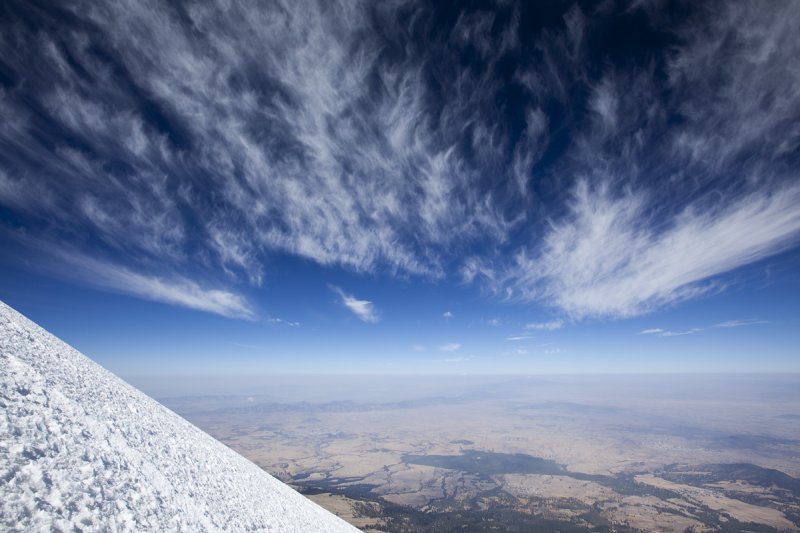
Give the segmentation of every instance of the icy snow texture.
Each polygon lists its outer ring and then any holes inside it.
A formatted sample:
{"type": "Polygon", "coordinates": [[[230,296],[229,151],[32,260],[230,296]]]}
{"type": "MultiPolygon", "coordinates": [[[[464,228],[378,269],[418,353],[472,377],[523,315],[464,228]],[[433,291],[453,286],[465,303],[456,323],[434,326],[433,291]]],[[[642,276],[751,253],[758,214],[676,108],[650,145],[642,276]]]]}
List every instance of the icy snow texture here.
{"type": "Polygon", "coordinates": [[[353,527],[315,504],[164,407],[93,362],[0,301],[0,526],[1,530],[218,531],[357,531],[353,527]]]}

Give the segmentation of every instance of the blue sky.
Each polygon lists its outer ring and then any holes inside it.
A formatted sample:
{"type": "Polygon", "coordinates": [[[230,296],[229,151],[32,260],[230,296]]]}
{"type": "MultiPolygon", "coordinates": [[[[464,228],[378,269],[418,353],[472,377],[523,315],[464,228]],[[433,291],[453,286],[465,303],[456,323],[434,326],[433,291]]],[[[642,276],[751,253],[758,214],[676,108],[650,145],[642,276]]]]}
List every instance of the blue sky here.
{"type": "Polygon", "coordinates": [[[798,372],[800,277],[800,88],[800,14],[796,2],[775,2],[768,11],[744,2],[713,6],[679,2],[430,3],[408,2],[167,3],[156,0],[131,4],[6,2],[0,10],[0,298],[122,376],[266,373],[798,372]]]}

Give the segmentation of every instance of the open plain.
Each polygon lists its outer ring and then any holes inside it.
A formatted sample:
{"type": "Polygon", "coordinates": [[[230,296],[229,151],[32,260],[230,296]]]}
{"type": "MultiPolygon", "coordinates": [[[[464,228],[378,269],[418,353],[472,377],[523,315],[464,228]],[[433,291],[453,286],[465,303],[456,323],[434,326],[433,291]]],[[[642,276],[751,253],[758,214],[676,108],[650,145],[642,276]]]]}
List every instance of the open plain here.
{"type": "Polygon", "coordinates": [[[297,377],[266,385],[261,391],[239,396],[166,398],[164,403],[248,458],[362,529],[378,531],[529,530],[698,531],[800,531],[800,380],[792,376],[604,376],[555,376],[518,378],[345,377],[337,384],[297,377]]]}

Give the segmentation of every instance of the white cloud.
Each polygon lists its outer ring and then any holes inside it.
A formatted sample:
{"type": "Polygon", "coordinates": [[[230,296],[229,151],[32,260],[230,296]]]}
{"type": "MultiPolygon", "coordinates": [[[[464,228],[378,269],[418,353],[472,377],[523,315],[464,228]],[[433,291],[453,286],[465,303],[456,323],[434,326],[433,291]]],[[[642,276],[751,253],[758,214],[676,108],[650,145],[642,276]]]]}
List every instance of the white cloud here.
{"type": "Polygon", "coordinates": [[[700,165],[712,171],[723,169],[735,172],[742,166],[759,168],[763,161],[772,162],[780,161],[797,150],[800,132],[789,124],[796,124],[800,115],[797,88],[800,78],[800,44],[797,39],[799,6],[791,0],[774,2],[769,10],[761,9],[758,4],[728,2],[705,20],[679,29],[679,38],[684,41],[671,59],[669,71],[671,87],[680,105],[678,110],[688,123],[677,130],[674,141],[676,153],[688,156],[691,163],[700,165]]]}
{"type": "MultiPolygon", "coordinates": [[[[144,257],[175,269],[195,265],[260,286],[265,256],[279,251],[368,273],[385,266],[393,273],[442,277],[454,243],[484,241],[502,242],[523,217],[506,209],[504,201],[519,194],[516,183],[487,183],[477,161],[507,175],[503,158],[513,140],[495,109],[495,96],[503,87],[492,78],[494,69],[464,70],[445,82],[444,98],[429,85],[430,43],[409,43],[409,52],[388,62],[382,51],[407,38],[397,21],[410,10],[427,10],[425,5],[363,2],[278,2],[247,4],[210,1],[175,10],[162,0],[134,3],[79,1],[64,7],[81,22],[48,35],[49,22],[19,26],[17,34],[0,37],[0,52],[14,76],[26,84],[0,92],[0,155],[10,164],[0,172],[0,203],[31,218],[74,245],[74,235],[88,235],[115,249],[122,264],[144,257]],[[29,54],[14,53],[16,40],[30,44],[29,54]],[[30,104],[47,127],[30,120],[30,104]]],[[[463,20],[460,38],[452,37],[454,47],[479,46],[490,64],[513,46],[518,21],[503,25],[502,49],[494,49],[484,30],[491,13],[463,20]]],[[[30,16],[50,18],[45,9],[30,16]]]]}
{"type": "Polygon", "coordinates": [[[715,324],[710,327],[717,328],[730,328],[747,326],[752,325],[766,324],[770,323],[769,321],[753,319],[749,320],[732,320],[719,323],[715,324]]]}
{"type": "Polygon", "coordinates": [[[439,347],[439,350],[445,352],[453,352],[458,350],[461,348],[461,344],[457,343],[448,343],[439,347]]]}
{"type": "Polygon", "coordinates": [[[665,337],[680,336],[684,336],[693,334],[705,330],[702,328],[690,328],[692,329],[681,331],[671,331],[667,330],[659,334],[659,336],[665,337]]]}
{"type": "Polygon", "coordinates": [[[690,335],[699,332],[704,331],[704,328],[692,328],[687,330],[677,331],[668,330],[660,328],[649,328],[651,329],[646,329],[640,332],[639,335],[655,335],[661,337],[669,337],[690,335]]]}
{"type": "Polygon", "coordinates": [[[426,349],[426,347],[422,345],[417,344],[413,344],[415,345],[412,345],[412,349],[417,352],[425,351],[426,349]]]}
{"type": "Polygon", "coordinates": [[[510,336],[506,337],[506,340],[511,341],[518,341],[531,339],[535,338],[534,336],[530,335],[513,335],[515,336],[510,336]]]}
{"type": "Polygon", "coordinates": [[[334,286],[330,286],[331,289],[338,294],[343,305],[357,316],[362,321],[370,323],[374,323],[379,321],[379,314],[372,302],[365,300],[360,300],[346,293],[338,287],[334,286]]]}
{"type": "MultiPolygon", "coordinates": [[[[796,88],[800,82],[800,42],[796,37],[799,9],[794,2],[778,2],[770,11],[745,3],[730,3],[718,11],[700,10],[699,15],[674,28],[681,43],[666,58],[668,77],[662,86],[651,69],[606,68],[598,81],[587,87],[590,125],[572,132],[574,141],[552,187],[559,188],[574,176],[565,208],[558,202],[541,233],[516,255],[511,266],[488,280],[495,293],[519,300],[546,302],[573,318],[633,316],[725,288],[721,276],[795,246],[800,240],[800,195],[794,161],[800,142],[800,101],[796,88]],[[674,96],[666,100],[657,96],[665,89],[674,96]],[[668,123],[673,116],[681,117],[680,127],[668,123]]],[[[566,40],[561,45],[577,47],[556,66],[533,75],[516,74],[534,95],[572,81],[586,79],[585,63],[569,61],[581,55],[580,39],[566,40]],[[548,75],[559,82],[548,87],[548,75]]],[[[656,20],[662,13],[652,5],[644,10],[656,20]]],[[[464,277],[479,275],[473,264],[464,277]]]]}
{"type": "Polygon", "coordinates": [[[294,321],[290,321],[280,318],[272,317],[274,318],[267,318],[266,321],[271,324],[279,325],[283,325],[291,327],[299,327],[301,323],[294,321]]]}
{"type": "Polygon", "coordinates": [[[529,330],[552,331],[563,328],[564,326],[564,320],[552,320],[551,321],[535,323],[530,323],[525,325],[525,329],[529,330]]]}
{"type": "Polygon", "coordinates": [[[76,254],[60,254],[59,257],[75,271],[72,275],[82,282],[93,286],[131,295],[141,298],[212,313],[231,318],[239,318],[253,320],[257,318],[256,313],[244,296],[221,288],[203,287],[194,281],[178,275],[153,276],[138,273],[122,266],[76,254]]]}
{"type": "Polygon", "coordinates": [[[500,321],[498,318],[493,318],[489,320],[488,319],[487,324],[494,327],[499,326],[501,322],[500,321]]]}
{"type": "MultiPolygon", "coordinates": [[[[511,82],[496,76],[499,62],[521,46],[520,13],[461,12],[450,34],[435,42],[409,42],[402,20],[430,20],[424,4],[352,2],[200,2],[177,11],[164,1],[123,2],[78,0],[64,5],[81,23],[50,20],[46,9],[27,13],[34,20],[0,36],[0,53],[14,82],[0,92],[0,158],[0,203],[22,218],[28,234],[49,232],[69,250],[102,250],[132,271],[202,272],[196,279],[240,279],[257,286],[262,283],[264,259],[277,251],[369,273],[384,267],[391,273],[443,278],[464,249],[475,255],[462,260],[461,275],[465,282],[485,283],[503,296],[548,303],[570,318],[633,316],[721,288],[718,276],[796,245],[800,223],[796,157],[800,141],[800,41],[797,36],[798,3],[778,0],[767,9],[750,2],[727,2],[717,10],[702,9],[670,28],[676,44],[651,58],[664,71],[590,63],[584,53],[593,25],[577,6],[539,36],[524,36],[542,58],[528,69],[520,65],[511,82]],[[562,156],[536,178],[542,203],[531,201],[533,170],[549,146],[552,129],[568,141],[562,156]],[[498,96],[518,87],[526,93],[529,103],[497,113],[498,96]],[[466,49],[476,52],[482,63],[466,69],[454,62],[466,49]],[[567,117],[549,116],[541,102],[557,102],[567,117]],[[510,235],[531,234],[531,243],[518,250],[510,235]],[[518,111],[520,132],[503,118],[518,111]],[[570,109],[589,110],[585,122],[570,109]],[[574,190],[565,207],[561,191],[574,190]],[[399,45],[403,54],[386,53],[399,45]]],[[[139,291],[186,307],[205,286],[175,277],[183,297],[139,280],[139,291]]],[[[354,313],[374,318],[371,302],[353,299],[354,313]]],[[[658,28],[655,2],[632,5],[650,15],[658,28]]],[[[208,304],[235,314],[236,301],[208,304]]]]}
{"type": "Polygon", "coordinates": [[[447,311],[443,314],[443,318],[447,319],[451,319],[454,316],[452,312],[448,311],[447,311]]]}
{"type": "Polygon", "coordinates": [[[768,321],[753,319],[749,320],[732,320],[714,324],[707,328],[696,327],[685,330],[677,331],[668,330],[660,328],[652,328],[643,330],[638,334],[643,335],[655,335],[663,337],[682,336],[693,334],[713,328],[721,328],[725,329],[732,328],[763,324],[767,324],[770,322],[768,321]]]}
{"type": "Polygon", "coordinates": [[[474,281],[479,279],[494,282],[497,276],[492,266],[485,260],[474,256],[466,259],[463,264],[460,270],[460,276],[464,283],[473,283],[474,281]]]}
{"type": "Polygon", "coordinates": [[[759,191],[743,195],[731,202],[713,206],[691,204],[665,222],[656,223],[651,214],[657,200],[642,192],[613,193],[609,185],[590,186],[585,180],[576,185],[567,214],[552,223],[543,240],[543,244],[534,254],[520,253],[506,279],[506,283],[520,299],[531,300],[541,298],[574,317],[628,317],[708,292],[714,288],[714,277],[789,248],[800,240],[800,187],[792,186],[770,193],[759,191]]]}

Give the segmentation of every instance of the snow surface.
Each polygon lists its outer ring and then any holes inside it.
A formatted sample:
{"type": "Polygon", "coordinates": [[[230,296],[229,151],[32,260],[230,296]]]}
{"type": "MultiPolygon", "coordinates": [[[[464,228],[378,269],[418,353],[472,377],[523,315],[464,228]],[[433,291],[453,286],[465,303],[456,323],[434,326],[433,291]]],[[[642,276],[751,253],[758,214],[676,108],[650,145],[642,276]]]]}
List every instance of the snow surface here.
{"type": "Polygon", "coordinates": [[[320,507],[219,442],[120,379],[4,304],[0,302],[0,463],[0,529],[14,531],[50,530],[129,531],[358,531],[352,526],[320,507]]]}

